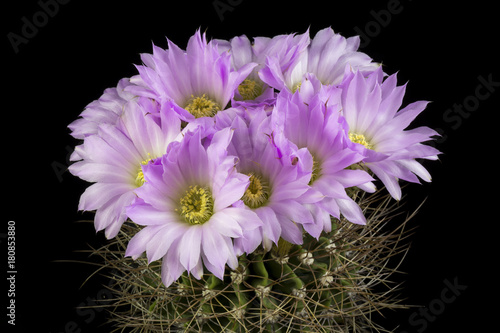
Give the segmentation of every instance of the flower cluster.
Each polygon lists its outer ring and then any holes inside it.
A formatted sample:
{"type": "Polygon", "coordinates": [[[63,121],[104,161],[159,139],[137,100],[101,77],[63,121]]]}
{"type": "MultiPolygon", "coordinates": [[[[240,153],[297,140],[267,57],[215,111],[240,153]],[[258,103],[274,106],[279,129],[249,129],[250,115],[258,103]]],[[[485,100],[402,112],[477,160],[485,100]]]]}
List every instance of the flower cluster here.
{"type": "Polygon", "coordinates": [[[385,75],[380,65],[358,50],[359,37],[344,38],[327,27],[311,38],[307,33],[249,39],[245,36],[209,41],[198,31],[190,38],[184,51],[169,40],[167,50],[153,45],[153,54],[142,54],[137,76],[120,80],[116,88],[107,89],[99,99],[91,103],[69,127],[73,137],[82,140],[71,157],[74,162],[69,169],[72,174],[92,183],[81,196],[78,210],[95,212],[95,227],[109,238],[114,238],[127,218],[143,227],[129,242],[125,256],[137,258],[145,253],[149,262],[162,259],[162,280],[167,287],[186,271],[199,280],[206,269],[222,279],[226,265],[235,270],[240,255],[254,252],[259,246],[268,252],[281,239],[293,244],[302,244],[305,232],[318,239],[321,233],[331,231],[331,217],[344,219],[357,224],[366,224],[362,211],[345,189],[354,188],[369,192],[376,191],[376,182],[381,182],[395,199],[401,199],[399,180],[411,182],[430,181],[430,175],[416,159],[437,159],[438,151],[423,143],[438,134],[427,127],[406,129],[428,102],[419,101],[401,108],[406,85],[398,86],[396,75],[385,75]]]}

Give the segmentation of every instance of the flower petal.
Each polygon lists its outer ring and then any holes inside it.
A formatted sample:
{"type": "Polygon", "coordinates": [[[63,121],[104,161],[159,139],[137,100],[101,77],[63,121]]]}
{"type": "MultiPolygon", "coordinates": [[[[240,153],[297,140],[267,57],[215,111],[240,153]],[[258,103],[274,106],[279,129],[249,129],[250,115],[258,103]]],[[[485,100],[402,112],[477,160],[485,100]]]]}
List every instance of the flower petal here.
{"type": "Polygon", "coordinates": [[[127,246],[125,253],[125,257],[131,257],[136,260],[139,256],[145,252],[148,244],[152,238],[158,232],[164,227],[162,226],[153,226],[151,227],[144,228],[138,232],[132,237],[127,246]]]}
{"type": "Polygon", "coordinates": [[[219,278],[223,280],[224,269],[229,255],[229,251],[223,238],[220,234],[209,228],[203,228],[202,243],[202,250],[210,264],[210,269],[208,265],[207,266],[211,272],[219,278]]]}
{"type": "Polygon", "coordinates": [[[180,262],[185,269],[189,271],[195,267],[200,259],[201,240],[202,234],[202,230],[204,226],[200,225],[194,225],[184,229],[184,233],[180,239],[179,246],[182,250],[179,258],[180,262]]]}
{"type": "Polygon", "coordinates": [[[165,286],[168,287],[180,277],[185,270],[181,264],[179,258],[180,253],[179,244],[179,240],[176,240],[171,246],[171,247],[167,253],[163,258],[162,263],[162,267],[161,272],[162,280],[165,286]]]}
{"type": "Polygon", "coordinates": [[[154,235],[150,235],[150,238],[146,245],[146,249],[148,260],[150,263],[164,257],[170,248],[174,241],[182,237],[186,232],[188,226],[183,223],[172,223],[167,226],[149,226],[141,230],[144,230],[150,228],[160,229],[154,235]]]}
{"type": "Polygon", "coordinates": [[[141,200],[138,200],[130,206],[126,208],[126,212],[129,217],[136,223],[140,225],[152,226],[153,225],[163,225],[171,223],[178,223],[180,218],[175,212],[162,210],[157,209],[141,200]]]}
{"type": "Polygon", "coordinates": [[[340,209],[341,214],[349,221],[353,223],[364,225],[366,224],[366,219],[361,209],[358,204],[351,199],[335,199],[340,209]]]}

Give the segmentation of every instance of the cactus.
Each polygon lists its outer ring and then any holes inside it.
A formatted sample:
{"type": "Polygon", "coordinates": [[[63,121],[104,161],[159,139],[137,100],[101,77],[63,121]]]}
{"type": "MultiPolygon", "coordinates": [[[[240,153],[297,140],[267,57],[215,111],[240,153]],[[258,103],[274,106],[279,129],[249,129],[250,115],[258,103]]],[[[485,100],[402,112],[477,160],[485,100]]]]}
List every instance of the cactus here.
{"type": "Polygon", "coordinates": [[[332,219],[332,232],[323,234],[317,239],[304,234],[304,242],[301,246],[291,244],[281,239],[268,253],[261,249],[239,258],[239,266],[235,271],[227,268],[222,281],[207,272],[200,281],[186,274],[167,289],[161,282],[161,262],[148,263],[145,257],[134,260],[123,256],[127,243],[140,227],[130,221],[125,224],[117,237],[101,248],[92,252],[102,258],[104,268],[112,269],[112,291],[117,297],[109,306],[114,308],[110,320],[117,328],[129,332],[347,332],[385,331],[370,318],[372,314],[386,308],[401,308],[395,293],[399,285],[390,282],[390,276],[397,271],[399,260],[408,248],[408,243],[403,241],[409,234],[406,225],[411,216],[385,230],[385,226],[396,214],[398,204],[387,195],[362,193],[357,199],[367,218],[367,226],[357,225],[344,220],[332,219]]]}
{"type": "Polygon", "coordinates": [[[92,183],[80,197],[79,211],[95,211],[95,229],[103,232],[109,242],[92,252],[101,257],[101,271],[109,271],[110,287],[116,297],[109,303],[112,323],[120,332],[346,332],[385,331],[373,318],[384,309],[402,307],[395,294],[399,285],[390,281],[407,249],[407,218],[385,227],[396,214],[402,194],[400,182],[431,181],[431,176],[419,160],[438,160],[439,150],[424,144],[439,133],[425,126],[406,130],[415,117],[425,109],[428,101],[415,101],[400,110],[406,86],[397,86],[396,73],[387,77],[379,63],[356,50],[356,38],[346,39],[329,28],[320,30],[312,40],[308,32],[249,41],[245,36],[209,42],[199,30],[190,38],[185,52],[170,41],[168,51],[155,46],[153,54],[143,54],[138,76],[120,81],[116,88],[108,89],[69,126],[74,138],[82,140],[71,157],[70,173],[92,183]],[[375,182],[387,187],[377,192],[375,182]]]}

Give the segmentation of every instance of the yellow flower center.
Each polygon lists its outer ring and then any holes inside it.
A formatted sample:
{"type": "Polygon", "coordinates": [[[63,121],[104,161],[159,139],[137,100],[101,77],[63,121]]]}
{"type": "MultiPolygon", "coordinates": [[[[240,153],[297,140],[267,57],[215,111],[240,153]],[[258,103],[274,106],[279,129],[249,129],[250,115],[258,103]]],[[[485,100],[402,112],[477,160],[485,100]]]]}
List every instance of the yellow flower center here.
{"type": "MultiPolygon", "coordinates": [[[[143,160],[140,164],[135,181],[135,185],[138,187],[140,187],[146,182],[144,178],[144,174],[142,169],[142,165],[146,165],[147,163],[153,159],[154,158],[148,158],[150,159],[143,160]]],[[[152,156],[149,154],[148,152],[148,156],[152,156]]]]}
{"type": "Polygon", "coordinates": [[[214,205],[211,193],[209,189],[196,185],[194,186],[190,186],[185,195],[180,200],[180,209],[175,209],[185,221],[192,225],[202,224],[208,221],[213,214],[213,207],[214,205]]]}
{"type": "Polygon", "coordinates": [[[310,185],[312,185],[322,174],[322,169],[321,164],[318,160],[318,159],[313,156],[315,155],[312,155],[313,159],[313,164],[311,178],[309,184],[310,185]]]}
{"type": "Polygon", "coordinates": [[[238,91],[241,96],[242,96],[243,100],[254,100],[254,99],[262,94],[262,85],[256,81],[248,79],[245,79],[238,87],[238,91]]]}
{"type": "Polygon", "coordinates": [[[209,98],[205,94],[196,97],[191,94],[191,98],[187,102],[184,108],[192,114],[195,118],[206,117],[211,117],[215,115],[217,111],[221,110],[221,106],[213,100],[209,98]]]}
{"type": "Polygon", "coordinates": [[[367,149],[371,149],[373,148],[373,144],[372,144],[366,139],[364,135],[355,133],[349,132],[349,138],[352,142],[361,144],[367,148],[367,149]]]}
{"type": "Polygon", "coordinates": [[[263,206],[266,203],[270,196],[270,188],[268,182],[263,179],[261,175],[250,174],[250,183],[242,198],[243,202],[249,207],[253,209],[263,206]]]}
{"type": "Polygon", "coordinates": [[[292,93],[294,93],[298,90],[300,93],[301,83],[300,81],[298,84],[297,82],[297,84],[293,86],[292,91],[292,93]]]}

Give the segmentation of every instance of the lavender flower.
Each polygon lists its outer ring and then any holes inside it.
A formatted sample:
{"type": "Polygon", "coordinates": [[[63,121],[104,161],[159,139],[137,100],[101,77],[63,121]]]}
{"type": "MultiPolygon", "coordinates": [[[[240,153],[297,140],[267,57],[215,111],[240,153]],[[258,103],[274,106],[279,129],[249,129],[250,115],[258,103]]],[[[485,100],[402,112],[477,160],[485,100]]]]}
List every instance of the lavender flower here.
{"type": "Polygon", "coordinates": [[[80,198],[79,209],[85,211],[96,210],[95,225],[97,231],[105,229],[105,234],[108,239],[115,237],[126,218],[125,207],[131,203],[136,196],[135,190],[144,184],[142,167],[150,161],[161,156],[166,152],[168,144],[180,138],[180,120],[175,112],[171,109],[157,110],[157,104],[147,99],[140,99],[136,101],[130,101],[124,105],[123,115],[119,118],[116,125],[103,123],[98,126],[95,134],[85,137],[82,145],[76,147],[76,155],[80,160],[72,164],[68,169],[72,174],[90,182],[96,183],[88,187],[80,198]],[[153,115],[159,113],[159,119],[153,115]]]}
{"type": "Polygon", "coordinates": [[[312,190],[321,195],[322,200],[316,203],[306,205],[314,216],[314,223],[303,225],[305,230],[313,236],[318,238],[322,230],[327,232],[331,231],[330,215],[340,219],[340,213],[352,223],[365,224],[366,220],[360,208],[346,193],[345,188],[361,185],[365,185],[373,180],[366,171],[345,169],[350,166],[361,161],[363,156],[345,146],[346,136],[344,119],[338,115],[341,109],[340,100],[340,90],[323,90],[310,94],[314,90],[309,80],[304,80],[302,84],[308,86],[293,94],[286,90],[280,92],[272,116],[276,142],[282,153],[293,163],[298,164],[303,171],[311,173],[309,184],[312,190]],[[329,97],[329,102],[325,104],[324,99],[328,91],[329,97]]]}
{"type": "Polygon", "coordinates": [[[97,133],[98,125],[104,123],[113,125],[117,123],[119,118],[123,112],[123,109],[126,103],[136,97],[135,95],[129,92],[125,91],[126,87],[133,85],[127,77],[119,81],[116,87],[106,89],[100,98],[88,104],[80,115],[80,117],[67,126],[72,131],[71,135],[78,139],[83,139],[87,136],[97,133]]]}
{"type": "Polygon", "coordinates": [[[279,59],[271,56],[267,58],[266,65],[260,72],[260,76],[263,81],[269,85],[279,90],[287,89],[292,92],[298,89],[306,73],[312,73],[325,85],[341,83],[346,68],[351,68],[366,72],[370,72],[379,67],[379,64],[373,63],[371,58],[367,55],[361,52],[357,51],[360,41],[359,36],[347,38],[335,33],[331,28],[325,28],[317,33],[306,50],[296,57],[294,62],[287,67],[280,66],[279,59]]]}
{"type": "Polygon", "coordinates": [[[234,37],[230,41],[216,40],[218,46],[219,52],[230,52],[232,66],[236,71],[250,63],[255,63],[256,65],[246,79],[239,85],[232,103],[233,105],[254,106],[273,105],[275,102],[275,94],[274,89],[262,81],[259,76],[259,71],[265,67],[266,58],[269,57],[275,58],[280,70],[286,70],[307,47],[310,41],[308,33],[297,36],[293,34],[273,36],[273,38],[261,37],[253,38],[253,43],[245,35],[234,37]]]}
{"type": "Polygon", "coordinates": [[[154,162],[144,166],[145,185],[135,190],[139,197],[127,210],[128,215],[135,223],[146,226],[131,239],[127,248],[126,255],[136,258],[145,252],[150,262],[163,258],[162,267],[162,280],[167,287],[178,278],[185,270],[198,279],[203,276],[203,266],[222,280],[226,263],[234,270],[238,264],[232,239],[241,237],[262,224],[255,213],[238,203],[249,183],[249,176],[237,173],[234,169],[236,157],[227,155],[227,147],[231,139],[232,131],[229,127],[215,133],[207,148],[201,145],[202,136],[200,131],[187,132],[181,142],[172,143],[166,154],[154,162]]]}
{"type": "Polygon", "coordinates": [[[251,253],[262,243],[263,248],[268,252],[271,248],[273,243],[277,245],[280,237],[293,244],[302,244],[302,229],[300,225],[313,222],[313,217],[303,204],[316,202],[320,200],[319,195],[315,198],[303,196],[309,189],[310,176],[299,173],[297,167],[282,162],[277,155],[276,149],[272,142],[272,131],[269,118],[263,107],[250,110],[243,114],[245,118],[234,113],[219,113],[216,118],[217,126],[223,127],[230,126],[234,131],[234,136],[228,148],[228,152],[238,157],[239,161],[236,167],[239,172],[249,176],[250,182],[242,198],[243,203],[249,208],[254,211],[262,222],[262,227],[246,233],[243,237],[235,240],[238,255],[244,252],[251,253]]]}
{"type": "Polygon", "coordinates": [[[183,120],[188,122],[201,117],[210,117],[226,107],[239,85],[249,74],[255,64],[249,63],[243,66],[237,71],[231,70],[231,59],[229,54],[225,53],[220,54],[217,49],[217,45],[211,41],[207,43],[205,34],[201,35],[199,30],[190,38],[185,52],[168,40],[168,51],[153,45],[153,54],[142,54],[141,59],[145,65],[137,66],[140,76],[133,76],[132,80],[136,85],[128,90],[140,96],[148,97],[163,103],[174,101],[174,108],[180,115],[183,120]]]}
{"type": "Polygon", "coordinates": [[[369,168],[383,183],[391,195],[398,200],[402,197],[398,179],[419,183],[417,176],[430,183],[431,177],[428,172],[416,159],[424,159],[435,160],[440,152],[434,148],[421,143],[429,140],[438,133],[427,127],[420,127],[408,130],[404,130],[425,108],[428,102],[424,101],[418,101],[408,105],[399,111],[405,91],[406,85],[396,87],[397,81],[396,73],[383,80],[384,76],[380,68],[366,78],[361,72],[357,71],[347,76],[341,85],[342,91],[342,113],[346,120],[349,130],[349,138],[352,143],[350,147],[364,156],[362,164],[369,168]]]}

